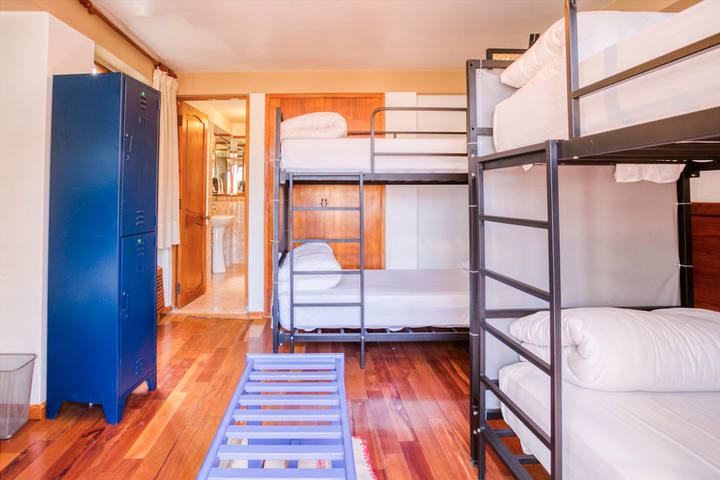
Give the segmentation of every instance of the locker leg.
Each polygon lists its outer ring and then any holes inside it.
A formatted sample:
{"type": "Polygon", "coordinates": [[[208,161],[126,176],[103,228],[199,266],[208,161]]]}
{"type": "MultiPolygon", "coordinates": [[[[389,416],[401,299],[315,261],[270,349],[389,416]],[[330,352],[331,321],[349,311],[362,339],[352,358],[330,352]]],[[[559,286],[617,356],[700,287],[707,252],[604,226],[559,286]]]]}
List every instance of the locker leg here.
{"type": "Polygon", "coordinates": [[[147,384],[149,390],[154,391],[157,387],[157,372],[158,371],[154,370],[153,371],[150,375],[146,380],[146,384],[147,384]]]}
{"type": "Polygon", "coordinates": [[[116,424],[120,422],[123,413],[126,396],[123,396],[118,398],[116,402],[107,402],[102,405],[106,420],[108,424],[116,424]]]}
{"type": "Polygon", "coordinates": [[[45,415],[47,419],[53,419],[57,417],[63,401],[48,398],[46,402],[46,415],[45,415]]]}

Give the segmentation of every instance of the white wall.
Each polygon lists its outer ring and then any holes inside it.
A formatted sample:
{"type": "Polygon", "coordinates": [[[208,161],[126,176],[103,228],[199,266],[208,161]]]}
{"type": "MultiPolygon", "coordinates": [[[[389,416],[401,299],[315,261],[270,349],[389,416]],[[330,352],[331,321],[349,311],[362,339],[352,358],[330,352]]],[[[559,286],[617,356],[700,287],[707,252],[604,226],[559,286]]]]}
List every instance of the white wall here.
{"type": "Polygon", "coordinates": [[[694,202],[720,202],[720,171],[708,171],[704,172],[701,172],[700,177],[691,179],[691,200],[694,202]]]}
{"type": "MultiPolygon", "coordinates": [[[[467,260],[468,248],[467,187],[462,185],[387,185],[386,193],[386,269],[446,268],[461,268],[467,260]]],[[[386,118],[386,128],[390,130],[465,131],[465,112],[389,112],[386,118]]],[[[465,107],[466,102],[465,95],[418,95],[406,92],[386,92],[386,106],[399,106],[465,107]]]]}
{"type": "Polygon", "coordinates": [[[265,94],[251,94],[249,100],[249,143],[248,163],[249,167],[248,188],[249,193],[248,204],[248,312],[264,311],[264,200],[265,196],[264,187],[265,94]]]}
{"type": "Polygon", "coordinates": [[[47,248],[48,236],[49,149],[51,117],[51,83],[53,74],[92,72],[95,43],[45,12],[0,12],[0,44],[11,48],[0,48],[0,63],[2,70],[0,77],[0,150],[0,215],[5,234],[0,237],[0,351],[38,354],[35,366],[31,399],[32,404],[43,403],[46,393],[47,248]]]}

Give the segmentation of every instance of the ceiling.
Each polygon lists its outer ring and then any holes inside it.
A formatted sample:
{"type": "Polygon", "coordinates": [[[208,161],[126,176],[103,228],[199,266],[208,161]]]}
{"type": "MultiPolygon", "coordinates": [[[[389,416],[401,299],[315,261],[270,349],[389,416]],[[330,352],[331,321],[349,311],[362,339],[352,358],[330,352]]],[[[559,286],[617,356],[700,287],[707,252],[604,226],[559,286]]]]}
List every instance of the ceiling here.
{"type": "Polygon", "coordinates": [[[208,101],[214,109],[224,117],[231,123],[237,123],[244,124],[246,116],[246,107],[244,99],[232,99],[230,100],[212,100],[208,101]]]}
{"type": "MultiPolygon", "coordinates": [[[[165,63],[178,72],[381,70],[429,70],[462,69],[466,59],[483,57],[486,48],[521,48],[527,45],[529,34],[542,31],[563,14],[561,0],[203,0],[97,0],[93,3],[144,43],[165,63]]],[[[609,0],[582,0],[582,9],[598,9],[609,0]]]]}

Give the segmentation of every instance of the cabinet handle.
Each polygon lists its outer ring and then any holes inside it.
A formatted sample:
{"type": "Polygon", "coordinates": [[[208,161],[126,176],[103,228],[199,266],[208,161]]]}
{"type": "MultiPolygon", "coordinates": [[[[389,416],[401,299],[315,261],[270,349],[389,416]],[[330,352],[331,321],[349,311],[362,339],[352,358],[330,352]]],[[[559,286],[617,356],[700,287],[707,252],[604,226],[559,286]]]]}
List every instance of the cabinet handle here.
{"type": "Polygon", "coordinates": [[[128,311],[129,309],[129,296],[126,292],[122,292],[122,310],[124,311],[128,311]]]}

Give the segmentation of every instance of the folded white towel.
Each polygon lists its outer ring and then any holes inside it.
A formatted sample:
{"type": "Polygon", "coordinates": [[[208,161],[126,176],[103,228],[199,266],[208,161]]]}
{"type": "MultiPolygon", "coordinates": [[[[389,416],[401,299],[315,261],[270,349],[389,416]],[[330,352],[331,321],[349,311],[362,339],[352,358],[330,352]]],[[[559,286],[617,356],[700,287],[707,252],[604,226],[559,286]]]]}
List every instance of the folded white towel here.
{"type": "Polygon", "coordinates": [[[296,117],[286,120],[281,123],[281,140],[290,139],[325,138],[339,138],[347,135],[347,122],[339,113],[333,112],[314,112],[296,117]]]}
{"type": "Polygon", "coordinates": [[[616,182],[621,183],[637,182],[644,180],[656,183],[671,183],[677,181],[681,174],[684,168],[684,164],[678,165],[633,164],[617,164],[615,170],[614,177],[616,182]]]}

